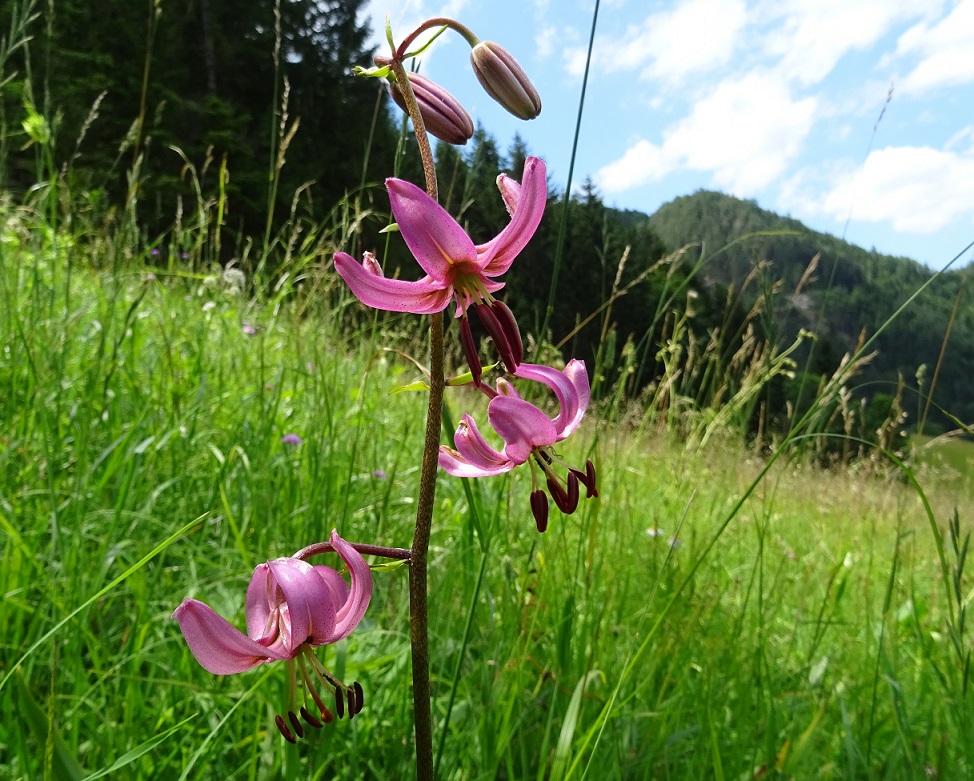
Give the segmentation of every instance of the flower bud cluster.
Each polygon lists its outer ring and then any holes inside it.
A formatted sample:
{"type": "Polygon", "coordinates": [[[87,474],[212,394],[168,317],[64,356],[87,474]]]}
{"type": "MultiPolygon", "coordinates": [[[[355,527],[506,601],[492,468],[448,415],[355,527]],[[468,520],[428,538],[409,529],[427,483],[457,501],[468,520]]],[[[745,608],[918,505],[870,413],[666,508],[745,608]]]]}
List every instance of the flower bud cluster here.
{"type": "MultiPolygon", "coordinates": [[[[540,113],[542,106],[540,96],[524,70],[510,52],[495,42],[467,38],[471,44],[471,63],[476,77],[486,92],[507,111],[523,120],[535,119],[540,113]]],[[[407,76],[413,97],[426,130],[435,137],[454,145],[464,145],[472,136],[474,127],[469,115],[460,102],[442,86],[418,73],[410,72],[407,76]]],[[[390,81],[390,94],[395,104],[408,114],[408,99],[391,66],[393,58],[375,57],[376,69],[370,71],[358,70],[364,75],[385,75],[390,81]]]]}

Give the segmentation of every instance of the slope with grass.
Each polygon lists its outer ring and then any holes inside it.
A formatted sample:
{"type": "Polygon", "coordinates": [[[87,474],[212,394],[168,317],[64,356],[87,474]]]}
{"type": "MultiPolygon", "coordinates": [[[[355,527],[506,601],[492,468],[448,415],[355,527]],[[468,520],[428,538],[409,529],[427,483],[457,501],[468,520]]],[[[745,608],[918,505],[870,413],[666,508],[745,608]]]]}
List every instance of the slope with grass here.
{"type": "MultiPolygon", "coordinates": [[[[811,231],[799,221],[762,209],[755,203],[715,192],[700,191],[664,204],[648,221],[672,248],[689,243],[701,244],[707,260],[702,272],[705,278],[737,288],[748,303],[768,294],[780,279],[774,323],[784,341],[788,342],[801,327],[819,335],[816,351],[819,373],[831,373],[843,354],[854,348],[861,334],[873,335],[920,286],[936,275],[913,260],[868,251],[830,235],[811,231]]],[[[862,396],[870,397],[879,390],[892,396],[899,375],[917,389],[915,376],[920,365],[927,366],[923,383],[917,390],[920,395],[930,392],[935,368],[940,361],[940,369],[932,395],[934,402],[966,422],[974,421],[974,396],[968,379],[974,374],[974,286],[969,285],[970,267],[938,274],[920,297],[882,332],[876,344],[879,353],[861,372],[862,396]],[[944,353],[940,350],[949,332],[944,353]]],[[[949,422],[933,410],[938,425],[949,426],[949,422]]]]}
{"type": "MultiPolygon", "coordinates": [[[[184,597],[198,597],[241,626],[245,587],[254,565],[326,537],[333,527],[350,540],[402,546],[410,540],[424,401],[420,394],[389,392],[418,378],[416,368],[387,346],[411,352],[410,320],[396,316],[353,327],[358,305],[345,299],[319,256],[302,258],[302,289],[286,274],[269,301],[190,268],[148,268],[124,260],[136,247],[102,243],[84,248],[108,274],[76,264],[81,248],[40,222],[35,213],[6,207],[0,243],[0,533],[4,636],[0,644],[0,779],[119,777],[138,779],[405,778],[412,744],[406,578],[402,568],[377,568],[374,600],[362,627],[323,658],[336,675],[364,684],[366,709],[292,747],[280,740],[272,716],[284,708],[285,671],[271,667],[221,679],[197,666],[169,615],[184,597]],[[301,436],[300,446],[280,441],[289,432],[301,436]]],[[[538,536],[529,510],[527,474],[470,482],[440,481],[431,554],[433,705],[441,779],[851,777],[968,777],[974,770],[974,708],[966,685],[970,639],[955,592],[967,597],[946,523],[959,501],[961,538],[974,520],[970,499],[928,482],[929,515],[916,488],[881,461],[854,471],[822,471],[783,456],[772,466],[715,433],[703,448],[665,431],[665,419],[635,415],[636,425],[611,421],[597,408],[562,453],[572,463],[591,456],[600,469],[600,497],[538,536]]],[[[460,390],[448,400],[451,416],[480,409],[460,390]]]]}

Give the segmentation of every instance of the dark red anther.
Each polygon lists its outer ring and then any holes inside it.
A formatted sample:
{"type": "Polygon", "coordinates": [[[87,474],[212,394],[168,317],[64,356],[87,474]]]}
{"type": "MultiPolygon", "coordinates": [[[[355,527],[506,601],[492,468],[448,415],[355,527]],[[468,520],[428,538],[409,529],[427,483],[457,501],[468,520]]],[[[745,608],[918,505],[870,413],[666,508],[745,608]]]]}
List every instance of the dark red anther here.
{"type": "Polygon", "coordinates": [[[531,493],[530,498],[531,507],[539,533],[545,532],[548,524],[549,506],[548,499],[543,490],[537,490],[531,493]]]}
{"type": "Polygon", "coordinates": [[[352,720],[356,713],[358,713],[357,705],[354,690],[350,688],[345,691],[345,695],[347,699],[347,708],[349,720],[352,720]]]}
{"type": "Polygon", "coordinates": [[[507,332],[490,305],[477,305],[477,313],[481,321],[492,340],[507,370],[512,373],[516,372],[518,364],[515,360],[514,348],[511,344],[507,332]]]}
{"type": "Polygon", "coordinates": [[[579,480],[576,474],[569,472],[567,479],[567,488],[568,500],[566,514],[573,514],[577,508],[579,500],[579,480]]]}
{"type": "Polygon", "coordinates": [[[504,332],[508,344],[509,344],[515,364],[518,365],[523,362],[523,344],[518,326],[513,314],[509,307],[501,301],[495,301],[492,305],[492,310],[496,316],[504,332]]]}
{"type": "Polygon", "coordinates": [[[591,460],[587,460],[585,472],[574,468],[570,470],[586,488],[586,498],[598,497],[598,492],[596,486],[596,475],[595,468],[591,460]]]}
{"type": "Polygon", "coordinates": [[[300,709],[300,714],[308,724],[316,728],[322,728],[323,724],[321,721],[308,711],[306,707],[302,706],[300,709]]]}
{"type": "Polygon", "coordinates": [[[565,488],[553,477],[549,477],[547,481],[548,490],[557,507],[565,514],[570,514],[569,505],[569,495],[565,488]]]}
{"type": "Polygon", "coordinates": [[[480,361],[477,346],[473,337],[467,314],[465,313],[461,316],[459,325],[461,342],[466,359],[469,366],[475,387],[481,387],[482,365],[480,361]]]}
{"type": "Polygon", "coordinates": [[[336,713],[338,719],[343,719],[345,712],[345,703],[344,694],[342,688],[338,687],[335,694],[336,702],[336,713]]]}
{"type": "Polygon", "coordinates": [[[287,726],[282,716],[278,714],[275,718],[275,723],[285,740],[293,744],[297,742],[293,734],[287,726]]]}
{"type": "Polygon", "coordinates": [[[294,711],[288,711],[288,718],[294,731],[299,739],[304,737],[304,729],[297,715],[294,711]]]}
{"type": "Polygon", "coordinates": [[[364,705],[364,690],[360,683],[356,681],[353,685],[355,693],[356,709],[356,713],[360,712],[364,705]]]}
{"type": "Polygon", "coordinates": [[[590,460],[586,460],[586,475],[588,479],[585,483],[587,491],[587,498],[599,497],[596,485],[596,471],[593,462],[590,460]]]}

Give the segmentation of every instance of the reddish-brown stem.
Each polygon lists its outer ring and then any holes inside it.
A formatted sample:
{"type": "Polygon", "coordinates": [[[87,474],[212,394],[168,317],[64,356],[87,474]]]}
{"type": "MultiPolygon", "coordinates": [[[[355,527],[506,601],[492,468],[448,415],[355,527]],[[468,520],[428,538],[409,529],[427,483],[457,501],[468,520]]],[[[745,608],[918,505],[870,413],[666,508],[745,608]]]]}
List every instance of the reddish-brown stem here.
{"type": "MultiPolygon", "coordinates": [[[[431,781],[434,777],[428,632],[428,586],[427,563],[435,496],[444,384],[443,353],[443,313],[430,315],[430,389],[414,536],[411,550],[409,578],[410,620],[414,721],[418,781],[431,781]]],[[[423,163],[427,192],[435,201],[437,197],[436,172],[428,136],[401,59],[395,57],[391,66],[406,102],[423,163]]]]}
{"type": "Polygon", "coordinates": [[[407,54],[407,49],[417,37],[425,31],[437,27],[446,27],[455,30],[473,47],[480,41],[469,28],[453,19],[442,17],[437,17],[425,21],[404,39],[396,50],[394,58],[401,61],[407,54]]]}
{"type": "MultiPolygon", "coordinates": [[[[412,552],[408,549],[380,546],[362,543],[349,543],[354,549],[363,555],[370,555],[395,560],[409,560],[412,552]]],[[[303,560],[314,556],[336,551],[334,546],[329,542],[320,542],[308,546],[295,553],[292,558],[303,560]]]]}

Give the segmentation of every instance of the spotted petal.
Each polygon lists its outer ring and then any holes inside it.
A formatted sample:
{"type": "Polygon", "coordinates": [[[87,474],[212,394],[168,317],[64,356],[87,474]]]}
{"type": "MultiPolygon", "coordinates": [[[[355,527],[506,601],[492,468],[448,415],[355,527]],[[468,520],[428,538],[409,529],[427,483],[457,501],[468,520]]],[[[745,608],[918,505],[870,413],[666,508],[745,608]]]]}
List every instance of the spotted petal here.
{"type": "Polygon", "coordinates": [[[361,554],[345,541],[333,530],[330,541],[335,550],[345,562],[349,570],[350,588],[337,572],[329,567],[316,566],[314,569],[337,597],[341,594],[341,601],[335,602],[338,606],[333,631],[325,638],[321,639],[316,635],[314,645],[336,642],[348,636],[356,627],[363,618],[371,599],[373,584],[371,571],[361,554]]]}
{"type": "Polygon", "coordinates": [[[416,281],[410,281],[386,278],[375,271],[376,265],[369,263],[369,257],[362,265],[346,253],[339,252],[334,255],[335,267],[357,298],[368,306],[386,311],[407,312],[418,314],[430,314],[445,309],[453,294],[453,290],[429,277],[416,281]]]}
{"type": "Polygon", "coordinates": [[[513,261],[532,238],[540,223],[547,203],[547,184],[545,164],[538,157],[528,157],[525,162],[522,183],[516,192],[508,181],[500,188],[509,211],[513,208],[511,221],[494,239],[476,247],[478,260],[485,275],[493,277],[503,274],[509,269],[513,261]]]}
{"type": "Polygon", "coordinates": [[[186,599],[173,614],[193,655],[202,667],[213,674],[225,675],[243,672],[266,662],[286,658],[250,638],[231,625],[208,606],[198,600],[186,599]]]}
{"type": "Polygon", "coordinates": [[[477,262],[477,252],[471,239],[450,214],[423,190],[415,185],[400,179],[390,178],[386,183],[393,215],[398,225],[400,232],[410,251],[424,271],[434,280],[442,284],[452,284],[452,274],[456,265],[477,262]]]}
{"type": "Polygon", "coordinates": [[[534,448],[552,445],[557,439],[557,430],[551,420],[536,406],[522,399],[505,396],[496,396],[488,406],[488,417],[491,425],[503,439],[505,443],[504,453],[512,461],[519,464],[526,462],[534,448]]]}
{"type": "Polygon", "coordinates": [[[577,428],[587,409],[590,399],[590,385],[584,362],[573,358],[562,372],[550,367],[525,363],[520,364],[514,376],[521,378],[541,382],[548,386],[555,394],[560,406],[560,412],[553,422],[557,432],[557,442],[565,439],[577,428]]]}
{"type": "Polygon", "coordinates": [[[475,422],[469,415],[464,414],[454,437],[455,450],[444,446],[440,446],[438,461],[441,468],[449,474],[458,477],[478,477],[498,475],[510,471],[517,465],[505,454],[496,450],[484,439],[475,422]]]}

